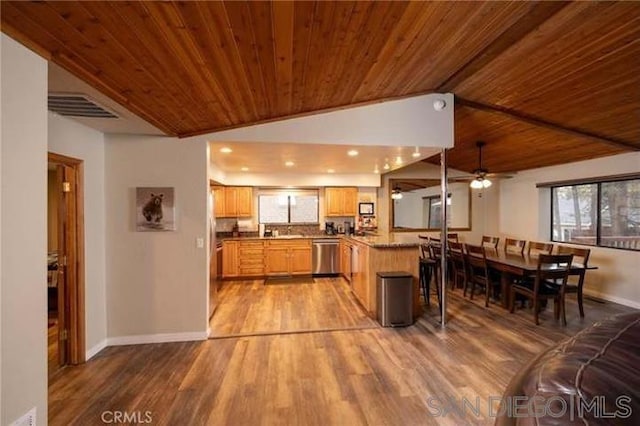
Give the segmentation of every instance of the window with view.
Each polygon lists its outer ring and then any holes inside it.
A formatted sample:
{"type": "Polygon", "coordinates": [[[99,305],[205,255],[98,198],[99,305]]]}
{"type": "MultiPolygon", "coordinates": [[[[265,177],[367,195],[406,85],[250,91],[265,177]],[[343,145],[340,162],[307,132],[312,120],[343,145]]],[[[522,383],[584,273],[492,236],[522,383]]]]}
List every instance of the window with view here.
{"type": "Polygon", "coordinates": [[[551,187],[552,207],[552,241],[636,250],[640,250],[640,178],[633,177],[628,179],[594,181],[551,187]]]}
{"type": "Polygon", "coordinates": [[[259,204],[259,223],[270,224],[317,224],[319,219],[318,202],[318,190],[293,191],[275,190],[261,191],[258,196],[259,204]]]}

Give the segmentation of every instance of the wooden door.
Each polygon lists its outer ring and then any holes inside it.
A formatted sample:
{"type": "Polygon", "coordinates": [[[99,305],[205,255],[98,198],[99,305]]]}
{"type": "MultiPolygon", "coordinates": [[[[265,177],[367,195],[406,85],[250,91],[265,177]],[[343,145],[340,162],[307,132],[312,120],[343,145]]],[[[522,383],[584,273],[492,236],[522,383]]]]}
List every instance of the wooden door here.
{"type": "Polygon", "coordinates": [[[344,216],[357,216],[357,188],[343,188],[343,202],[342,207],[344,216]]]}
{"type": "MultiPolygon", "coordinates": [[[[57,296],[58,318],[58,357],[59,365],[67,365],[69,358],[69,330],[76,315],[72,315],[71,310],[77,307],[71,302],[77,299],[76,289],[77,277],[77,242],[76,238],[77,216],[76,208],[77,184],[77,178],[75,169],[67,165],[58,165],[56,169],[58,192],[58,247],[57,296]]],[[[74,325],[74,329],[78,326],[74,325]]]]}
{"type": "Polygon", "coordinates": [[[271,244],[266,248],[265,257],[265,271],[266,275],[286,275],[290,274],[290,264],[289,247],[285,245],[275,244],[271,244]]]}
{"type": "Polygon", "coordinates": [[[251,187],[236,187],[237,193],[237,217],[251,217],[253,209],[253,195],[251,187]]]}
{"type": "Polygon", "coordinates": [[[307,244],[302,245],[295,245],[290,248],[290,272],[292,275],[299,274],[310,274],[312,271],[312,262],[311,247],[307,244]]]}
{"type": "Polygon", "coordinates": [[[238,275],[238,241],[223,241],[222,264],[222,273],[223,277],[233,277],[238,275]]]}

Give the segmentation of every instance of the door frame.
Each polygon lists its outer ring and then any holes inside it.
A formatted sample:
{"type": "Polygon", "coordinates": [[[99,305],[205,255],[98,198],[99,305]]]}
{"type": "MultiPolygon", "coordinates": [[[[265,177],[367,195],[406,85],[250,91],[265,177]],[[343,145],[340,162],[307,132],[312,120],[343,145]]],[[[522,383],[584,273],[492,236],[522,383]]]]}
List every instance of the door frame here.
{"type": "MultiPolygon", "coordinates": [[[[82,363],[86,361],[85,346],[85,250],[84,227],[84,169],[83,160],[78,159],[59,154],[48,152],[48,163],[63,165],[74,169],[76,177],[76,184],[70,187],[75,191],[75,206],[76,227],[70,231],[75,232],[75,251],[76,255],[75,272],[75,280],[66,283],[66,304],[64,308],[69,314],[66,320],[68,327],[68,338],[67,343],[68,347],[67,358],[68,363],[73,365],[82,363]]],[[[75,265],[68,265],[69,269],[75,265]]]]}

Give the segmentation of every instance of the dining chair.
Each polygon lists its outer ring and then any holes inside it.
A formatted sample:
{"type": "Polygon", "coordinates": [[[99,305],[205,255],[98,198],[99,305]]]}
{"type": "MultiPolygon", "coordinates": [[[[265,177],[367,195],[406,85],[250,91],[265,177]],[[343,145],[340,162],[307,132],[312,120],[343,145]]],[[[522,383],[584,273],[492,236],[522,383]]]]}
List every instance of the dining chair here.
{"type": "Polygon", "coordinates": [[[453,289],[458,288],[459,280],[460,278],[462,281],[463,294],[466,294],[467,280],[467,267],[464,252],[464,247],[462,243],[451,241],[448,246],[449,250],[449,257],[453,275],[452,286],[453,289]]]}
{"type": "MultiPolygon", "coordinates": [[[[468,270],[468,281],[470,285],[470,299],[473,300],[476,285],[485,288],[485,307],[488,307],[491,287],[493,287],[495,298],[495,283],[491,280],[486,259],[485,247],[466,244],[464,246],[466,250],[466,262],[468,270]]],[[[466,291],[463,291],[463,295],[466,295],[466,291]]]]}
{"type": "Polygon", "coordinates": [[[524,280],[511,286],[510,296],[509,300],[510,304],[510,312],[513,313],[515,308],[515,299],[517,294],[533,301],[534,320],[536,325],[539,325],[539,314],[542,300],[554,299],[554,316],[557,321],[561,311],[563,316],[563,324],[566,325],[566,316],[562,302],[562,300],[573,259],[573,254],[568,254],[552,255],[540,254],[538,258],[538,263],[535,275],[533,281],[529,280],[524,280]]]}
{"type": "Polygon", "coordinates": [[[481,246],[487,248],[497,249],[499,241],[499,237],[485,236],[483,235],[481,243],[481,246]]]}
{"type": "Polygon", "coordinates": [[[522,240],[507,238],[505,239],[504,252],[507,253],[518,254],[522,256],[524,254],[524,250],[526,245],[526,240],[522,240]]]}
{"type": "Polygon", "coordinates": [[[449,241],[453,241],[457,243],[459,242],[459,240],[458,233],[449,233],[447,234],[447,238],[449,241]]]}
{"type": "MultiPolygon", "coordinates": [[[[583,287],[586,270],[590,254],[590,249],[573,247],[561,245],[557,245],[557,254],[573,254],[573,262],[583,265],[584,269],[579,272],[569,272],[569,278],[565,287],[565,294],[570,293],[568,294],[575,293],[577,296],[577,300],[579,309],[580,317],[584,319],[583,294],[583,287]],[[576,276],[575,280],[571,279],[576,276]]],[[[564,296],[561,302],[564,307],[564,296]]]]}
{"type": "Polygon", "coordinates": [[[527,252],[528,256],[536,256],[540,254],[552,254],[553,247],[553,243],[549,243],[530,241],[527,252]]]}

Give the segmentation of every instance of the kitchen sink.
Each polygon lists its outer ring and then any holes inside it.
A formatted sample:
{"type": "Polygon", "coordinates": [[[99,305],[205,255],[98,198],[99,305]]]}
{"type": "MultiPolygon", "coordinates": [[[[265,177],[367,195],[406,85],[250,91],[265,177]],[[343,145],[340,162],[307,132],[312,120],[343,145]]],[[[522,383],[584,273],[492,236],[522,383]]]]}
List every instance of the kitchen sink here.
{"type": "Polygon", "coordinates": [[[301,238],[305,237],[301,234],[288,234],[282,235],[282,234],[274,238],[281,239],[300,238],[301,238]]]}

